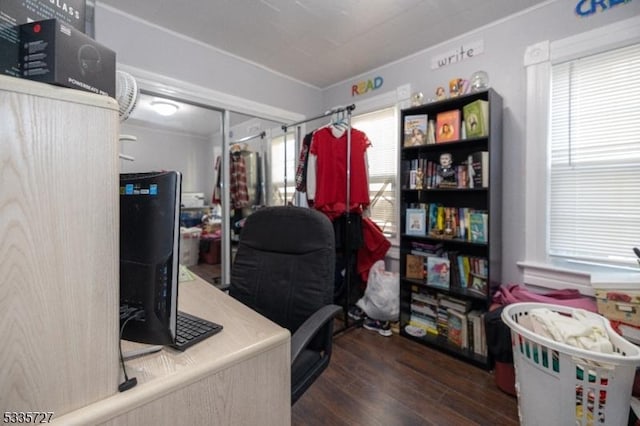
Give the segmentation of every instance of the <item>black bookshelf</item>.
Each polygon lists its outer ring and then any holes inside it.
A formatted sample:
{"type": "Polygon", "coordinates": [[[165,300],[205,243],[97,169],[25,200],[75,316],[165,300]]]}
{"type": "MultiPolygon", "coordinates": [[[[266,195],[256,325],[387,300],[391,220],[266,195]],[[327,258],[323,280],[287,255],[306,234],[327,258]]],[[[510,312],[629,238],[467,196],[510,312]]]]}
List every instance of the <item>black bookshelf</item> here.
{"type": "MultiPolygon", "coordinates": [[[[412,308],[412,293],[427,294],[434,299],[448,297],[464,301],[467,305],[466,311],[486,312],[489,308],[493,292],[501,285],[502,216],[501,212],[502,194],[502,98],[492,89],[401,110],[400,118],[401,169],[400,174],[400,276],[400,334],[414,341],[431,347],[485,369],[491,368],[492,362],[486,351],[480,354],[470,344],[477,345],[476,339],[469,339],[469,333],[473,333],[472,326],[467,329],[467,348],[460,347],[447,338],[448,330],[435,330],[426,326],[423,331],[430,330],[423,336],[417,336],[407,333],[406,326],[416,324],[415,318],[420,318],[412,308]],[[448,142],[427,143],[417,146],[404,146],[404,125],[406,116],[426,114],[428,120],[435,120],[439,113],[458,109],[463,120],[463,107],[477,100],[488,101],[487,136],[469,138],[459,137],[448,142]],[[436,182],[428,179],[429,171],[425,168],[428,163],[437,163],[442,152],[452,154],[454,165],[462,169],[471,154],[480,151],[488,152],[488,166],[482,173],[488,173],[488,186],[468,188],[469,174],[456,173],[456,187],[440,187],[436,182]],[[429,285],[426,278],[407,278],[407,255],[417,253],[416,244],[437,245],[447,259],[451,254],[449,288],[429,285]],[[458,256],[483,265],[485,288],[479,293],[462,284],[460,278],[454,279],[454,274],[459,274],[456,260],[458,256]],[[470,241],[468,231],[460,236],[460,214],[465,210],[486,214],[486,242],[470,241]],[[456,223],[454,235],[441,235],[430,228],[429,206],[438,205],[446,207],[455,219],[448,221],[456,223]],[[423,235],[407,232],[407,209],[425,208],[425,227],[423,235]],[[422,175],[426,178],[421,186],[414,184],[415,170],[411,172],[413,164],[419,163],[425,171],[422,175]]],[[[427,255],[421,254],[426,260],[427,255]]]]}

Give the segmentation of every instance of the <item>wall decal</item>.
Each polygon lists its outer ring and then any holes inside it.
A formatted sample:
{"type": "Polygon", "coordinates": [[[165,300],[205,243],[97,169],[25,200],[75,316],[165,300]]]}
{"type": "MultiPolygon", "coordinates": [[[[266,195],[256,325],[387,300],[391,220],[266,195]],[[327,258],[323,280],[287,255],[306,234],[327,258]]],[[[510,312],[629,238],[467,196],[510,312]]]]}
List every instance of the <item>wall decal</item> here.
{"type": "Polygon", "coordinates": [[[575,10],[576,14],[582,17],[587,17],[592,15],[599,11],[604,11],[618,5],[623,4],[629,3],[633,0],[579,0],[575,6],[575,10]]]}
{"type": "Polygon", "coordinates": [[[370,91],[376,90],[382,87],[384,80],[380,75],[375,78],[359,82],[353,85],[351,89],[351,96],[362,95],[370,91]]]}
{"type": "Polygon", "coordinates": [[[437,69],[466,60],[484,53],[484,45],[483,40],[480,40],[462,45],[459,48],[431,57],[431,69],[437,69]]]}

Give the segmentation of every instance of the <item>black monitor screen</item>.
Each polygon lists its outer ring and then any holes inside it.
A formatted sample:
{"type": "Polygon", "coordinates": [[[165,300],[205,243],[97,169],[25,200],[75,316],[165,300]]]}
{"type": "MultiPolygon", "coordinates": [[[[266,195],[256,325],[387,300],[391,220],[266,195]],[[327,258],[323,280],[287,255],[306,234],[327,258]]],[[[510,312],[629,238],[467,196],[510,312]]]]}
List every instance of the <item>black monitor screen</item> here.
{"type": "Polygon", "coordinates": [[[181,184],[180,172],[169,171],[161,172],[120,174],[120,301],[122,338],[139,342],[162,345],[175,343],[176,331],[178,278],[179,274],[179,223],[181,184]],[[136,312],[136,318],[125,323],[136,312]]]}

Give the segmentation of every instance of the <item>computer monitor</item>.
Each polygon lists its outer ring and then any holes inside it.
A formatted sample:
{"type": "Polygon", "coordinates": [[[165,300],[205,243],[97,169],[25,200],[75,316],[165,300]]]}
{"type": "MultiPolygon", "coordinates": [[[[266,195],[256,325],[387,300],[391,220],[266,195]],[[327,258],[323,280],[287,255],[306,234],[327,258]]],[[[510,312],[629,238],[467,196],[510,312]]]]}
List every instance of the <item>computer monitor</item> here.
{"type": "Polygon", "coordinates": [[[142,173],[126,173],[120,175],[120,292],[121,326],[129,319],[122,331],[122,339],[158,345],[170,345],[176,342],[179,265],[181,174],[175,171],[142,173]]]}

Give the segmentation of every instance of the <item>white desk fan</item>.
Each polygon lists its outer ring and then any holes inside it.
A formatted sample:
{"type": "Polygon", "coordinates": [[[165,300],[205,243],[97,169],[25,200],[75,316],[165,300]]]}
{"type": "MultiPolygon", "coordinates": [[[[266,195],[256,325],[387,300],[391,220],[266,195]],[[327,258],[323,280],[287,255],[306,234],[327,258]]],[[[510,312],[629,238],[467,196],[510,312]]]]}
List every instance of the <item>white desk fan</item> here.
{"type": "MultiPolygon", "coordinates": [[[[116,73],[116,100],[119,106],[119,114],[120,122],[124,122],[129,116],[136,106],[139,96],[139,89],[135,78],[130,74],[126,72],[118,70],[116,73]]],[[[132,135],[126,135],[122,134],[118,137],[120,142],[127,141],[137,141],[136,137],[132,135]]],[[[134,157],[119,153],[119,158],[134,162],[134,157]]]]}

